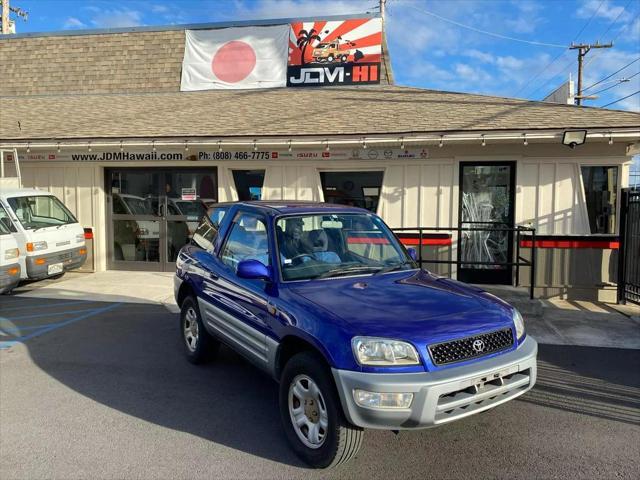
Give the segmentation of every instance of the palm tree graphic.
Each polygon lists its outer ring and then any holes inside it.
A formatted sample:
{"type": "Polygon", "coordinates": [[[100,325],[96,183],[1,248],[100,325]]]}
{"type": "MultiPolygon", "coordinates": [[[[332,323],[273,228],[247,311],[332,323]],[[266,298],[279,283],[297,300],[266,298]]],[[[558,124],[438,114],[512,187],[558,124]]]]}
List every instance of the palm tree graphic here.
{"type": "Polygon", "coordinates": [[[305,57],[305,53],[308,46],[315,40],[320,41],[321,37],[317,33],[316,29],[311,29],[308,31],[303,29],[298,32],[297,44],[299,48],[302,48],[301,53],[301,64],[304,65],[306,64],[305,57]]]}

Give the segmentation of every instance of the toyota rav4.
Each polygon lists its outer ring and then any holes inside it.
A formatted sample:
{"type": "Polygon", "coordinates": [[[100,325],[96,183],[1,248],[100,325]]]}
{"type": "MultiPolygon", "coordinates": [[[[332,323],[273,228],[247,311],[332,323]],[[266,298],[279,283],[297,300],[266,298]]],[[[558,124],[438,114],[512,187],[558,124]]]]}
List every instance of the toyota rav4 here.
{"type": "Polygon", "coordinates": [[[196,364],[211,358],[223,342],[279,381],[279,408],[286,437],[296,453],[311,466],[321,468],[342,464],[358,453],[365,428],[396,430],[434,427],[493,408],[525,393],[535,384],[537,343],[526,334],[522,318],[516,309],[481,289],[430,273],[417,265],[415,251],[404,247],[379,217],[360,208],[326,204],[282,201],[218,204],[210,210],[176,260],[175,295],[180,309],[180,332],[187,359],[196,364]]]}

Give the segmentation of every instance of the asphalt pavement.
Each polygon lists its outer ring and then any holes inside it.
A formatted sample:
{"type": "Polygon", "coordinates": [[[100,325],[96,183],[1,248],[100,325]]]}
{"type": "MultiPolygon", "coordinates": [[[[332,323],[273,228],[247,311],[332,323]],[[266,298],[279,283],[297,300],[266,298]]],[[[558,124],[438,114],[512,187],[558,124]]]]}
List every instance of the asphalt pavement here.
{"type": "Polygon", "coordinates": [[[225,347],[216,361],[205,366],[192,366],[182,356],[177,317],[161,305],[55,298],[28,298],[19,294],[0,298],[0,479],[173,478],[450,478],[640,478],[640,350],[540,344],[538,385],[529,393],[496,409],[435,429],[400,433],[367,431],[362,451],[351,463],[332,471],[308,470],[290,451],[277,414],[277,384],[225,347]]]}

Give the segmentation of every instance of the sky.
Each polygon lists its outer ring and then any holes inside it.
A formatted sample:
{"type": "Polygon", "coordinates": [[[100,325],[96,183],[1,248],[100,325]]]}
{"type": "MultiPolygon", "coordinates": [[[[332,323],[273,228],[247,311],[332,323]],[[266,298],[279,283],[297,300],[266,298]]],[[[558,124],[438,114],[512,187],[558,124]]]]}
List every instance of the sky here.
{"type": "MultiPolygon", "coordinates": [[[[585,57],[584,86],[588,87],[640,58],[640,0],[387,0],[386,30],[396,83],[402,85],[540,100],[570,77],[577,79],[577,51],[564,48],[574,42],[605,43],[614,40],[614,48],[593,50],[585,57]]],[[[29,32],[260,19],[349,14],[370,11],[377,7],[378,0],[135,0],[11,0],[11,5],[29,11],[29,21],[16,20],[18,33],[29,32]]],[[[585,105],[604,106],[640,90],[640,59],[584,93],[593,94],[604,89],[595,100],[585,101],[585,105]]],[[[640,93],[613,104],[607,108],[640,111],[640,93]]]]}

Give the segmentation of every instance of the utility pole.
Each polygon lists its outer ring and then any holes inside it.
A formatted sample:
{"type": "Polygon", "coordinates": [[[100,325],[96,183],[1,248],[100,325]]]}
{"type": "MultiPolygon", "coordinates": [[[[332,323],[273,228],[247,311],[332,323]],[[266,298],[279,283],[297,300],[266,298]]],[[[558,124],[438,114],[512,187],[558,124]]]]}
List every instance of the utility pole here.
{"type": "Polygon", "coordinates": [[[574,50],[578,50],[578,79],[577,94],[575,97],[577,101],[577,105],[581,105],[583,99],[592,99],[597,97],[589,96],[582,96],[583,78],[583,59],[591,49],[608,48],[612,48],[614,43],[602,44],[598,42],[594,44],[572,44],[568,49],[574,50]]]}

